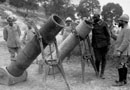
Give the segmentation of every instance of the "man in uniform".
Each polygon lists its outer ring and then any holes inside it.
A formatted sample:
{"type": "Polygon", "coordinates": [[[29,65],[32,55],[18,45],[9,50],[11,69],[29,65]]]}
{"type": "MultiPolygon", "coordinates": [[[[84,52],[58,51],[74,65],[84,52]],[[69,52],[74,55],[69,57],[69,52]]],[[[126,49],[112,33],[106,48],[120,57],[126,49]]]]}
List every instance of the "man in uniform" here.
{"type": "Polygon", "coordinates": [[[104,74],[106,63],[106,56],[110,43],[110,37],[107,25],[104,21],[100,19],[100,14],[98,9],[97,11],[95,11],[93,18],[93,24],[94,28],[92,30],[92,46],[94,51],[96,62],[95,60],[95,64],[97,69],[98,75],[96,75],[103,79],[105,79],[104,74]],[[101,72],[100,69],[100,67],[101,68],[101,72]],[[101,63],[101,67],[100,66],[101,63]]]}
{"type": "MultiPolygon", "coordinates": [[[[67,17],[65,21],[66,25],[63,31],[62,30],[63,37],[63,39],[64,41],[71,32],[72,30],[72,19],[69,17],[67,17]]],[[[71,54],[70,52],[67,57],[67,60],[70,60],[71,54]]]]}
{"type": "Polygon", "coordinates": [[[3,35],[4,39],[7,43],[7,45],[9,52],[11,56],[11,61],[16,59],[14,59],[15,57],[15,53],[19,54],[17,53],[19,52],[21,47],[20,46],[20,37],[21,33],[20,29],[18,25],[14,23],[15,21],[15,17],[11,16],[10,15],[7,19],[8,25],[6,26],[5,27],[3,31],[3,35]]]}
{"type": "Polygon", "coordinates": [[[117,37],[115,45],[115,54],[118,56],[120,56],[119,64],[120,62],[118,69],[119,79],[120,80],[116,81],[116,85],[119,86],[121,86],[127,83],[127,68],[126,63],[130,61],[127,60],[129,60],[128,58],[130,54],[130,28],[128,24],[129,20],[129,16],[127,14],[123,14],[121,17],[120,15],[119,22],[118,26],[121,27],[121,30],[118,36],[117,37]]]}
{"type": "Polygon", "coordinates": [[[35,34],[35,31],[31,23],[32,23],[34,22],[30,20],[26,20],[27,28],[27,29],[24,33],[22,41],[23,41],[23,44],[26,44],[31,41],[35,34]]]}

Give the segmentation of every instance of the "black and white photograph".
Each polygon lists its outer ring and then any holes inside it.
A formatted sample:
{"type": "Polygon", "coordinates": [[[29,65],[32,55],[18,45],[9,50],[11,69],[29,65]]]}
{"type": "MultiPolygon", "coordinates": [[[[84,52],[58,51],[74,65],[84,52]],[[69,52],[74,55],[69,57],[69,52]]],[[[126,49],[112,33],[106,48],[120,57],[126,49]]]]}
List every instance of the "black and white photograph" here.
{"type": "Polygon", "coordinates": [[[130,10],[129,6],[130,4],[130,0],[0,0],[0,90],[130,90],[130,10]]]}

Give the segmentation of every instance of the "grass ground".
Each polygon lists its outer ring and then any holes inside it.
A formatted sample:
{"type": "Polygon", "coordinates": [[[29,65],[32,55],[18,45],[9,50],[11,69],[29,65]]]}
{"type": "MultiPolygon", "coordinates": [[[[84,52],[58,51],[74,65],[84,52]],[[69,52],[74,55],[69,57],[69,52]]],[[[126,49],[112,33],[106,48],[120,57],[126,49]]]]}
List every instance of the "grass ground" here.
{"type": "MultiPolygon", "coordinates": [[[[108,62],[105,74],[106,78],[106,79],[103,80],[96,77],[93,69],[90,63],[89,67],[86,63],[85,76],[85,81],[84,85],[81,81],[81,72],[80,57],[78,56],[72,56],[69,62],[66,62],[66,60],[63,64],[64,69],[66,74],[67,80],[68,81],[71,88],[71,90],[130,90],[130,84],[129,82],[130,80],[128,80],[128,84],[122,87],[113,87],[112,84],[113,84],[115,79],[117,79],[117,72],[115,68],[111,68],[110,66],[111,66],[109,62],[108,62]]],[[[36,64],[31,64],[29,68],[27,69],[28,73],[28,77],[27,81],[10,86],[0,85],[0,90],[45,90],[44,86],[43,88],[44,83],[42,79],[43,78],[42,74],[39,74],[38,71],[38,65],[36,64]]],[[[52,75],[47,76],[47,82],[46,84],[47,90],[67,90],[66,84],[65,83],[61,75],[62,74],[56,74],[56,78],[54,79],[52,75]]],[[[3,66],[8,66],[10,63],[9,55],[8,51],[6,47],[6,43],[5,42],[1,42],[0,45],[0,67],[3,66]]]]}

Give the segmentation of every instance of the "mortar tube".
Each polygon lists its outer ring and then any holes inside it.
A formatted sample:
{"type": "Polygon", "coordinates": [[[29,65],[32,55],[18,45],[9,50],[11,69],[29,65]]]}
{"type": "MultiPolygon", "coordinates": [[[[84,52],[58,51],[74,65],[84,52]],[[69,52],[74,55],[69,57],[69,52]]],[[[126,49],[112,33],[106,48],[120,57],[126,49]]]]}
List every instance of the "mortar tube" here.
{"type": "MultiPolygon", "coordinates": [[[[74,33],[70,33],[64,41],[60,44],[58,48],[59,52],[59,59],[61,62],[62,63],[65,58],[68,54],[69,53],[80,43],[79,38],[77,38],[77,37],[74,33]]],[[[87,34],[88,36],[93,27],[92,24],[89,23],[85,20],[84,20],[80,22],[78,26],[77,24],[76,30],[79,36],[84,39],[87,37],[87,34]]],[[[52,54],[54,58],[57,58],[56,52],[53,52],[52,54]]],[[[51,58],[50,55],[47,59],[48,60],[52,59],[51,58]]]]}
{"type": "MultiPolygon", "coordinates": [[[[24,72],[30,65],[41,52],[40,45],[40,44],[37,39],[37,36],[34,36],[32,40],[28,43],[22,51],[17,55],[16,60],[17,61],[12,61],[10,65],[6,67],[6,68],[9,73],[15,77],[17,77],[21,76],[24,72]]],[[[43,38],[42,42],[43,41],[44,48],[55,39],[55,37],[60,31],[64,26],[64,23],[59,16],[56,15],[52,15],[48,20],[42,27],[39,31],[41,35],[43,38]]]]}

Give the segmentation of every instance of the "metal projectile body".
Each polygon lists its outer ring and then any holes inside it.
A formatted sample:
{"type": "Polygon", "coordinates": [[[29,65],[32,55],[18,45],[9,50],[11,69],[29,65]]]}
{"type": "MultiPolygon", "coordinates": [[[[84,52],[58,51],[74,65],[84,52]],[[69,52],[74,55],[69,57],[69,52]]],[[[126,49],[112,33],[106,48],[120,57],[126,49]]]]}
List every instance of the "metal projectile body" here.
{"type": "MultiPolygon", "coordinates": [[[[17,55],[16,60],[17,61],[13,61],[9,64],[10,65],[4,68],[5,69],[1,68],[0,69],[0,83],[2,84],[11,85],[26,80],[27,76],[27,74],[26,70],[35,59],[41,52],[40,45],[37,39],[38,39],[37,36],[34,36],[32,40],[28,43],[22,51],[17,55]]],[[[42,27],[39,31],[43,39],[43,44],[44,48],[55,39],[55,37],[60,31],[64,26],[64,22],[61,19],[61,18],[56,15],[52,15],[48,20],[42,27]]]]}
{"type": "MultiPolygon", "coordinates": [[[[74,33],[70,33],[68,37],[60,44],[58,48],[59,52],[59,58],[61,61],[62,62],[68,54],[69,53],[80,43],[79,37],[78,39],[77,37],[74,33]]],[[[81,38],[85,39],[88,34],[89,34],[93,27],[91,26],[93,25],[86,23],[88,22],[84,20],[80,22],[78,26],[77,24],[76,31],[81,38]]],[[[56,57],[56,52],[55,52],[52,54],[55,59],[56,57]]],[[[48,59],[49,61],[51,57],[48,57],[48,59]]]]}
{"type": "MultiPolygon", "coordinates": [[[[60,59],[62,63],[63,61],[68,54],[79,44],[80,44],[80,42],[79,38],[86,39],[89,34],[91,31],[93,27],[93,25],[87,21],[83,20],[85,21],[80,22],[78,26],[76,28],[76,33],[70,33],[68,37],[62,42],[58,48],[59,52],[59,61],[60,59]],[[79,37],[77,37],[78,34],[79,37]]],[[[92,55],[91,63],[96,73],[97,73],[97,69],[96,69],[94,61],[94,57],[92,53],[92,51],[90,51],[92,55]]],[[[49,72],[49,74],[53,74],[55,72],[56,74],[59,70],[58,71],[57,67],[52,67],[55,69],[51,70],[53,72],[49,72]]],[[[57,54],[56,56],[56,52],[55,52],[52,54],[53,58],[56,58],[57,54]]],[[[49,56],[47,60],[50,60],[51,57],[49,56]]],[[[86,67],[85,66],[84,67],[82,63],[82,68],[86,67]]],[[[84,71],[85,70],[82,70],[82,74],[84,71]]],[[[82,75],[83,77],[84,80],[84,75],[82,75]]],[[[91,48],[90,45],[89,48],[91,48]]]]}

